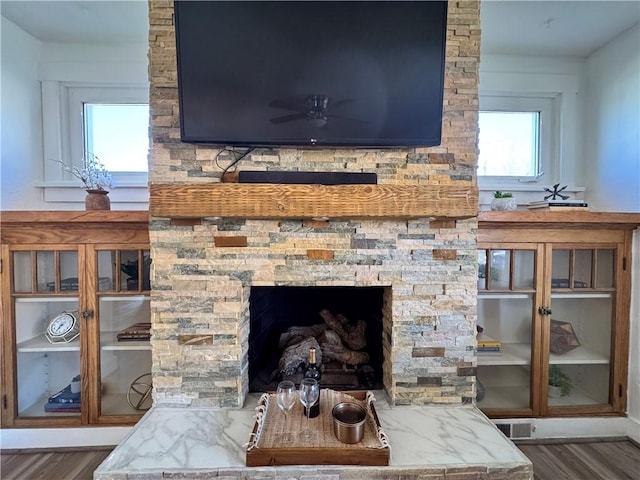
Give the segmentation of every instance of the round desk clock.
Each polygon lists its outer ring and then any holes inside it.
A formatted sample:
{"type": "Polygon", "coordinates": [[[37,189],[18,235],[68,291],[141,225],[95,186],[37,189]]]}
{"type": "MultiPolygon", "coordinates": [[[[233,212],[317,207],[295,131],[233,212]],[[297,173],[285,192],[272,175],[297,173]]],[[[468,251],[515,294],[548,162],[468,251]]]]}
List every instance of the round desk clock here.
{"type": "Polygon", "coordinates": [[[45,333],[46,337],[50,343],[67,343],[76,339],[80,335],[79,325],[76,316],[71,312],[63,312],[50,320],[45,333]]]}

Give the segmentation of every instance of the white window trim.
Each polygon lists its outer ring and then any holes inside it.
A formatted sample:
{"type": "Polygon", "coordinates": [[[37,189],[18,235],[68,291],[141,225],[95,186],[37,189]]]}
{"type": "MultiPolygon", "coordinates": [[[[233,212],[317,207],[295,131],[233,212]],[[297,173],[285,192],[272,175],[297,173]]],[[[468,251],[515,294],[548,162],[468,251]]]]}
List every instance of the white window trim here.
{"type": "MultiPolygon", "coordinates": [[[[83,102],[134,103],[148,103],[148,85],[132,83],[63,82],[57,81],[42,81],[43,151],[43,180],[35,185],[45,189],[44,195],[45,201],[64,202],[77,202],[79,197],[77,192],[78,180],[67,172],[54,160],[61,160],[68,166],[81,166],[84,148],[83,137],[83,102]]],[[[114,172],[116,186],[111,194],[112,202],[144,203],[148,202],[148,173],[114,172]]]]}
{"type": "Polygon", "coordinates": [[[478,175],[479,185],[503,185],[516,185],[524,183],[539,184],[548,184],[553,179],[558,178],[558,171],[559,158],[556,126],[558,122],[556,100],[557,96],[544,96],[530,97],[510,95],[486,95],[480,96],[480,111],[511,112],[540,112],[539,123],[539,170],[536,175],[520,177],[516,176],[502,176],[478,175]]]}
{"type": "Polygon", "coordinates": [[[481,192],[486,193],[498,190],[508,190],[516,192],[528,192],[537,198],[542,189],[558,182],[569,186],[565,191],[573,193],[583,192],[584,188],[577,185],[576,157],[577,141],[577,130],[579,122],[578,107],[579,78],[574,75],[538,73],[481,72],[479,89],[480,105],[481,110],[484,97],[506,96],[528,98],[554,98],[555,133],[554,148],[556,153],[555,164],[550,166],[547,178],[525,183],[513,179],[509,181],[478,177],[478,184],[481,192]]]}

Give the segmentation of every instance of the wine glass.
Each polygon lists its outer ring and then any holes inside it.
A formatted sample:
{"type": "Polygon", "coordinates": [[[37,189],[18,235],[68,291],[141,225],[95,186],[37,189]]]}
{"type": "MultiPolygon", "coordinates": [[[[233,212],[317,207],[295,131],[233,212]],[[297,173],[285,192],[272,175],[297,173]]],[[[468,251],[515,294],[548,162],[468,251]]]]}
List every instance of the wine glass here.
{"type": "Polygon", "coordinates": [[[314,434],[309,427],[309,419],[310,407],[318,400],[320,391],[319,383],[314,378],[303,378],[300,384],[300,401],[305,408],[307,413],[306,430],[300,433],[301,438],[305,440],[309,440],[313,438],[314,434]]]}
{"type": "Polygon", "coordinates": [[[285,418],[282,436],[283,442],[289,442],[291,439],[291,435],[287,431],[287,416],[288,412],[293,406],[295,404],[297,393],[295,384],[291,381],[282,381],[277,386],[276,394],[278,407],[281,409],[284,414],[285,418]]]}

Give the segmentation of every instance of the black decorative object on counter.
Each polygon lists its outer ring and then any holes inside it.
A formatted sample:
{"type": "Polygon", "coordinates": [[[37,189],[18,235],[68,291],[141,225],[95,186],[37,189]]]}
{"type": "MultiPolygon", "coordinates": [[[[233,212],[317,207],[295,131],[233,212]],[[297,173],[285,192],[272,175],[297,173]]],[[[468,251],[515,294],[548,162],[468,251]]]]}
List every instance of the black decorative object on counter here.
{"type": "Polygon", "coordinates": [[[558,184],[553,185],[552,190],[548,188],[544,188],[544,191],[548,192],[551,194],[544,197],[544,200],[557,200],[557,197],[559,197],[563,200],[565,200],[569,199],[569,195],[564,195],[560,193],[560,192],[564,191],[567,187],[567,185],[560,187],[560,183],[556,183],[558,184]]]}

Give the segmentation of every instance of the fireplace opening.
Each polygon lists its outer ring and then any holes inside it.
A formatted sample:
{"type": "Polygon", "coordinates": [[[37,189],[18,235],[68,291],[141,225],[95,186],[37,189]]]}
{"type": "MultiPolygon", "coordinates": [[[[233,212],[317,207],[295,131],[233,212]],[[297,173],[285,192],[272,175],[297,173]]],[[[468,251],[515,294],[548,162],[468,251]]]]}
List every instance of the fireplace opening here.
{"type": "Polygon", "coordinates": [[[321,386],[338,390],[382,389],[383,339],[383,329],[385,294],[386,287],[278,287],[252,287],[250,294],[249,373],[249,392],[261,392],[274,390],[280,380],[289,379],[298,384],[302,378],[308,358],[309,347],[318,349],[319,364],[322,374],[321,386]]]}

